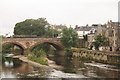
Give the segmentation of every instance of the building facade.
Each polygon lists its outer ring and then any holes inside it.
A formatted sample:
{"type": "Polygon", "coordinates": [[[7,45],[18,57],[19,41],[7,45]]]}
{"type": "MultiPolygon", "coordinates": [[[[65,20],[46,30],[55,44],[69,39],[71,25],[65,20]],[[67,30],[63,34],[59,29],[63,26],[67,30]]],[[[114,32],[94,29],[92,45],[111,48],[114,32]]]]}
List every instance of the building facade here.
{"type": "Polygon", "coordinates": [[[78,26],[80,27],[76,26],[75,29],[77,31],[79,38],[79,39],[83,39],[84,37],[83,36],[91,34],[93,34],[97,31],[96,30],[93,26],[89,26],[88,25],[84,26],[78,26]]]}
{"type": "Polygon", "coordinates": [[[106,31],[105,36],[109,39],[109,43],[110,51],[114,51],[112,52],[116,51],[120,51],[120,26],[119,22],[112,22],[111,20],[107,22],[109,23],[106,24],[106,31]]]}
{"type": "Polygon", "coordinates": [[[119,22],[112,22],[111,20],[106,23],[108,24],[105,24],[100,27],[98,27],[96,33],[91,35],[92,34],[88,35],[88,41],[89,45],[87,46],[90,46],[93,41],[94,43],[94,40],[95,36],[100,35],[104,36],[108,39],[109,43],[109,46],[104,47],[100,48],[100,50],[105,51],[112,51],[113,52],[120,51],[120,26],[119,22]]]}

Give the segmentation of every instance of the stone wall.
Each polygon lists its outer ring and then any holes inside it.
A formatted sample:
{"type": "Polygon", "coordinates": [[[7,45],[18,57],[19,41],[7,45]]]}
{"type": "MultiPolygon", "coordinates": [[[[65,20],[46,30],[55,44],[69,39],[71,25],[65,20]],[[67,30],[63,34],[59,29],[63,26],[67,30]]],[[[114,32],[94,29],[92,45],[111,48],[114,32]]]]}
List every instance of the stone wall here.
{"type": "Polygon", "coordinates": [[[98,62],[106,63],[111,64],[120,64],[120,54],[119,53],[105,52],[95,51],[84,49],[72,49],[73,53],[73,57],[77,57],[84,58],[98,62]]]}

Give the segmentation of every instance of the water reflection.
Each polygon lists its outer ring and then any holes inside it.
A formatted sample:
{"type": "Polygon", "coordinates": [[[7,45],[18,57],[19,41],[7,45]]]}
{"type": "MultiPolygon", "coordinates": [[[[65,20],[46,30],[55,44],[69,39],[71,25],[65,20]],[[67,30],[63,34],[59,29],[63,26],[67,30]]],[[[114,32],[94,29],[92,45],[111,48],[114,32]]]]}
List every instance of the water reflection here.
{"type": "Polygon", "coordinates": [[[1,78],[15,78],[17,77],[13,74],[11,73],[13,72],[7,71],[3,72],[1,72],[1,76],[0,74],[1,78]]]}
{"type": "Polygon", "coordinates": [[[93,62],[92,60],[92,62],[88,60],[88,61],[83,59],[77,58],[68,57],[56,56],[51,56],[53,57],[49,57],[49,59],[54,60],[57,65],[62,65],[64,68],[61,70],[57,70],[50,68],[39,67],[31,66],[30,64],[23,62],[18,59],[13,59],[14,65],[13,67],[5,67],[5,65],[3,65],[3,69],[1,70],[3,70],[1,74],[2,78],[13,78],[17,77],[18,79],[18,77],[23,78],[37,78],[35,77],[40,78],[119,78],[120,74],[120,68],[119,68],[115,66],[107,65],[93,62]]]}
{"type": "Polygon", "coordinates": [[[13,77],[13,78],[16,77],[17,75],[19,75],[19,74],[25,74],[30,72],[33,71],[33,67],[28,65],[28,64],[23,62],[22,63],[18,63],[22,61],[19,61],[18,59],[15,59],[13,61],[15,62],[13,67],[8,67],[9,66],[3,65],[2,70],[3,73],[1,74],[3,78],[6,77],[9,78],[10,77],[10,78],[13,77]],[[19,66],[18,65],[16,66],[16,64],[15,63],[19,64],[19,66]],[[16,62],[15,61],[16,61],[16,62]],[[17,61],[18,61],[18,62],[17,61]]]}

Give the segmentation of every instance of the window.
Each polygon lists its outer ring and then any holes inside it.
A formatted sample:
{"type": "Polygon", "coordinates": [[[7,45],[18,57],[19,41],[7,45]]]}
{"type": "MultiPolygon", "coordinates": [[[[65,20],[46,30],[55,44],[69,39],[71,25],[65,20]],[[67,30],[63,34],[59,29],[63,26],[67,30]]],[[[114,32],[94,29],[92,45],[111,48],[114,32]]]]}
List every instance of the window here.
{"type": "Polygon", "coordinates": [[[109,30],[108,33],[108,34],[109,37],[113,37],[114,35],[114,31],[113,30],[109,30]]]}

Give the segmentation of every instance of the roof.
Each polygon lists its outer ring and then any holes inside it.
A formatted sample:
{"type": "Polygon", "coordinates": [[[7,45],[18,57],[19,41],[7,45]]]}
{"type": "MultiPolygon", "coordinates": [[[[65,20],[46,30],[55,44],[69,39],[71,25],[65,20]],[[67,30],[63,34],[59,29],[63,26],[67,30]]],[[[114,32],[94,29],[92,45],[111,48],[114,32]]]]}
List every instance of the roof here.
{"type": "Polygon", "coordinates": [[[59,25],[51,25],[56,29],[62,29],[66,28],[66,25],[61,25],[63,24],[59,25]]]}
{"type": "Polygon", "coordinates": [[[93,29],[93,27],[85,26],[81,26],[83,27],[78,27],[74,29],[77,31],[91,31],[89,30],[93,29]]]}
{"type": "Polygon", "coordinates": [[[112,22],[112,20],[111,20],[107,22],[109,23],[107,24],[111,24],[111,26],[120,26],[120,22],[112,22]]]}

